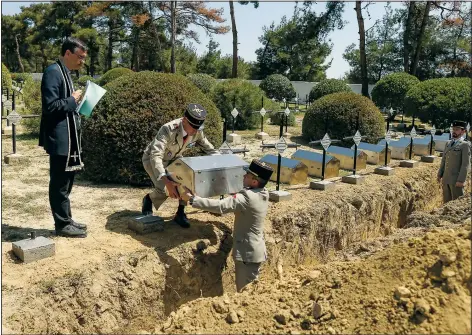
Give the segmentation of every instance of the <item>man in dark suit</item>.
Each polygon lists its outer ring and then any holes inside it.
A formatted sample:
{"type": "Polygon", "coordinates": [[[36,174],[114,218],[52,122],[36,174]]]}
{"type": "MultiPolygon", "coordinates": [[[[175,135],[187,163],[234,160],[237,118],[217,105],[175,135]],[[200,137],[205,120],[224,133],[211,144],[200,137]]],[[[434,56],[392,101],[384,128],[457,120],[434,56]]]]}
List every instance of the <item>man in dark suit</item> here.
{"type": "Polygon", "coordinates": [[[79,89],[75,92],[70,71],[81,69],[87,55],[87,48],[82,41],[75,38],[67,38],[61,47],[61,57],[44,71],[41,84],[42,102],[42,115],[40,129],[39,145],[43,147],[50,156],[50,170],[49,199],[57,235],[71,237],[86,237],[86,225],[77,222],[72,219],[69,197],[73,184],[75,172],[83,168],[81,153],[81,122],[80,117],[76,110],[81,98],[82,93],[79,89]]]}

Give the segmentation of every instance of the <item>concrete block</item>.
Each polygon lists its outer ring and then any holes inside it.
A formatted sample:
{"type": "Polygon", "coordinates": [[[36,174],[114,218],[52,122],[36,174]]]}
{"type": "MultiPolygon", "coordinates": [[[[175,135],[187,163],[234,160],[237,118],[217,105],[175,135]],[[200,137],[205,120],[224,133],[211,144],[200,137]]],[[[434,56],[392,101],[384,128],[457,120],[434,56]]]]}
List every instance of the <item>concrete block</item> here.
{"type": "Polygon", "coordinates": [[[394,175],[395,170],[394,169],[394,168],[387,166],[380,166],[382,167],[377,167],[374,171],[375,174],[383,175],[385,176],[389,176],[394,175]]]}
{"type": "Polygon", "coordinates": [[[26,158],[25,157],[19,154],[9,154],[4,157],[4,162],[7,164],[12,164],[19,163],[22,159],[26,158]]]}
{"type": "Polygon", "coordinates": [[[258,139],[264,140],[269,138],[269,135],[267,133],[263,132],[260,132],[258,133],[254,136],[258,139]]]}
{"type": "Polygon", "coordinates": [[[434,155],[426,155],[428,156],[423,156],[421,157],[421,161],[427,163],[434,163],[436,158],[438,157],[434,155]]]}
{"type": "Polygon", "coordinates": [[[240,144],[241,142],[241,136],[237,134],[233,133],[227,136],[227,141],[233,144],[240,144]]]}
{"type": "Polygon", "coordinates": [[[362,184],[365,180],[365,176],[359,175],[350,175],[346,176],[343,176],[342,178],[342,182],[358,185],[358,184],[362,184]]]}
{"type": "Polygon", "coordinates": [[[336,184],[330,181],[324,180],[322,181],[314,181],[310,182],[310,188],[312,189],[325,191],[327,190],[334,189],[336,184]]]}
{"type": "Polygon", "coordinates": [[[11,126],[7,126],[2,129],[2,134],[5,135],[12,135],[12,128],[11,126]]]}
{"type": "Polygon", "coordinates": [[[141,215],[141,216],[136,217],[128,223],[128,228],[134,231],[139,234],[146,234],[151,232],[160,231],[164,230],[164,221],[161,217],[157,216],[149,215],[145,216],[141,215]]]}
{"type": "Polygon", "coordinates": [[[45,258],[50,257],[55,255],[55,245],[54,241],[42,236],[40,236],[33,239],[27,239],[18,241],[12,243],[12,250],[14,254],[24,262],[28,263],[39,260],[45,258]]]}
{"type": "Polygon", "coordinates": [[[400,163],[400,167],[413,168],[417,167],[419,165],[419,161],[413,160],[402,160],[400,163]]]}
{"type": "Polygon", "coordinates": [[[273,202],[275,202],[288,201],[292,199],[292,195],[288,192],[286,191],[282,191],[278,190],[280,191],[273,191],[269,192],[269,200],[273,202]]]}

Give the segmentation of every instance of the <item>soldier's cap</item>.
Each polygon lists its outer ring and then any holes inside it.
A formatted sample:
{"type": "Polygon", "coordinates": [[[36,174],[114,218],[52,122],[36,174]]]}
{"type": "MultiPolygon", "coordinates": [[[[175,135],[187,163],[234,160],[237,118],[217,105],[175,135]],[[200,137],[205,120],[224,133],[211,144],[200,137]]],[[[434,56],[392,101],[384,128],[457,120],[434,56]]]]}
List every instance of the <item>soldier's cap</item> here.
{"type": "Polygon", "coordinates": [[[198,104],[193,104],[193,103],[188,105],[185,112],[185,116],[189,122],[190,125],[195,129],[200,129],[204,122],[207,114],[207,112],[202,105],[198,104]]]}
{"type": "Polygon", "coordinates": [[[453,127],[459,127],[463,129],[467,129],[466,128],[467,125],[465,121],[462,121],[457,120],[453,121],[453,127]]]}
{"type": "Polygon", "coordinates": [[[256,176],[265,181],[269,181],[273,171],[272,167],[256,159],[254,159],[249,166],[250,167],[244,167],[244,170],[256,176]]]}

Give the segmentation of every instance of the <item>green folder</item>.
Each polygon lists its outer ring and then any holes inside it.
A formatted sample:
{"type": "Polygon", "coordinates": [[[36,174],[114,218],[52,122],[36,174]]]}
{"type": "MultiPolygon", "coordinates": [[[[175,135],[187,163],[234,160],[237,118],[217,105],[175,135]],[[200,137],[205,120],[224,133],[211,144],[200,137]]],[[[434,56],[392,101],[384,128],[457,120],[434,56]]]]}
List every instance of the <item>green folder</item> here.
{"type": "Polygon", "coordinates": [[[84,95],[81,102],[77,108],[77,112],[89,118],[92,113],[93,109],[103,96],[106,92],[106,90],[98,85],[90,81],[87,81],[84,95]]]}

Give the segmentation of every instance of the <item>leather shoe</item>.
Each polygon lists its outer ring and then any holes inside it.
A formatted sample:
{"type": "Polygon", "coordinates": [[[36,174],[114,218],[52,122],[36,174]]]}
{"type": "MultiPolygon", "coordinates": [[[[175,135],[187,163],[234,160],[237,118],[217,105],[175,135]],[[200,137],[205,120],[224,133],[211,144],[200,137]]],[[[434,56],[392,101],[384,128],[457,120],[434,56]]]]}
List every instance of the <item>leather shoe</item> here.
{"type": "Polygon", "coordinates": [[[183,228],[190,228],[190,224],[185,213],[177,213],[174,218],[175,223],[176,223],[182,227],[183,228]]]}
{"type": "Polygon", "coordinates": [[[149,194],[148,194],[143,198],[142,205],[142,215],[152,215],[153,213],[153,205],[151,200],[149,196],[149,194]]]}
{"type": "Polygon", "coordinates": [[[85,231],[87,230],[87,225],[77,222],[73,220],[72,219],[71,225],[79,229],[81,229],[85,231]]]}
{"type": "Polygon", "coordinates": [[[59,236],[70,237],[74,237],[83,238],[87,236],[87,232],[74,226],[70,224],[60,229],[56,229],[56,235],[59,236]]]}

